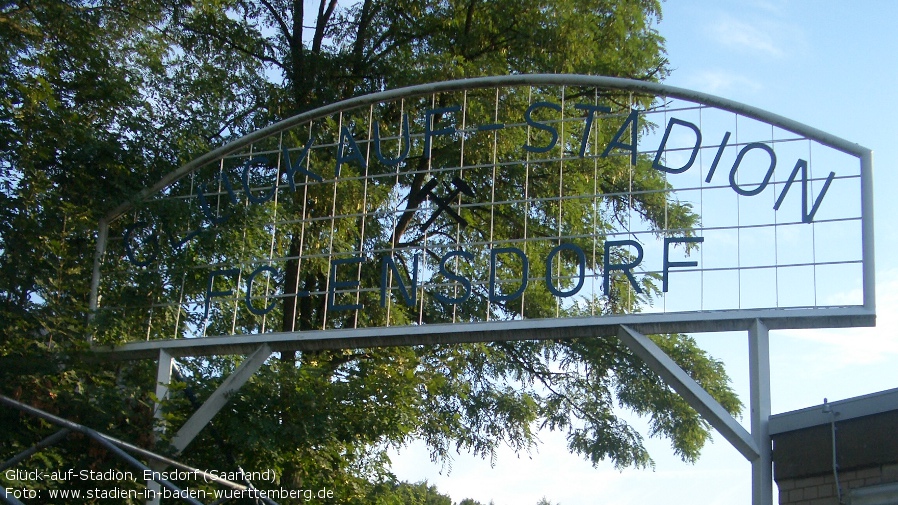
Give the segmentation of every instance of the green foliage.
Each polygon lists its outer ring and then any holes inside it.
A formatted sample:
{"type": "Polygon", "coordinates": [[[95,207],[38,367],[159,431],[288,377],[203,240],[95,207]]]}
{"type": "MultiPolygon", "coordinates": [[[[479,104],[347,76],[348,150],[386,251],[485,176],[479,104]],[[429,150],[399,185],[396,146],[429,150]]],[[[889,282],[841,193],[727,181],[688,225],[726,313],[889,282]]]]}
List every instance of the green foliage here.
{"type": "MultiPolygon", "coordinates": [[[[527,72],[570,72],[658,80],[667,74],[662,38],[651,27],[661,5],[653,0],[478,1],[367,0],[347,6],[326,2],[309,14],[302,1],[272,0],[119,1],[41,0],[9,3],[0,12],[0,308],[0,392],[133,442],[152,447],[153,363],[97,363],[88,351],[85,336],[91,333],[103,342],[174,337],[145,322],[151,314],[133,311],[86,318],[98,219],[178,166],[231,139],[296,113],[357,94],[448,78],[527,72]]],[[[683,460],[694,461],[711,428],[614,337],[557,341],[491,343],[290,353],[266,363],[191,446],[186,462],[205,468],[274,468],[284,488],[334,488],[337,503],[452,503],[427,483],[398,483],[389,471],[388,449],[422,439],[436,461],[448,462],[459,449],[493,459],[502,443],[522,452],[533,448],[539,428],[565,431],[570,449],[595,464],[608,460],[619,467],[651,465],[640,434],[618,415],[624,409],[649,418],[652,436],[666,437],[683,460]]],[[[229,255],[251,261],[264,234],[261,226],[247,226],[261,236],[201,236],[182,251],[169,280],[148,268],[109,273],[108,305],[136,297],[160,300],[172,292],[171,277],[202,288],[206,277],[189,268],[191,259],[229,255]]],[[[181,360],[182,377],[163,406],[169,436],[213,390],[240,362],[231,356],[181,360]]],[[[654,341],[734,414],[742,408],[721,365],[685,335],[661,335],[654,341]]],[[[533,210],[546,227],[577,235],[579,229],[612,227],[625,202],[612,200],[605,209],[548,202],[533,210]]],[[[566,193],[616,193],[629,181],[625,165],[610,158],[599,163],[566,163],[566,193]]],[[[639,215],[657,231],[665,218],[686,230],[696,222],[690,210],[648,190],[634,202],[639,215]]],[[[48,427],[2,409],[0,421],[9,435],[0,441],[2,455],[12,455],[50,433],[48,427]]],[[[63,461],[111,468],[114,459],[85,440],[77,438],[39,456],[47,469],[63,461]]],[[[322,309],[305,297],[296,309],[278,306],[267,324],[286,331],[322,326],[322,309]]],[[[528,293],[525,303],[496,305],[492,317],[553,317],[561,309],[546,290],[528,293]]],[[[627,281],[617,280],[611,301],[570,309],[569,314],[634,312],[645,299],[625,297],[627,281]]],[[[345,184],[338,195],[310,193],[309,203],[349,214],[360,203],[360,185],[345,184]]],[[[308,290],[321,289],[327,281],[326,259],[274,280],[308,290]]],[[[245,311],[229,322],[213,314],[211,332],[260,331],[258,320],[245,311]]],[[[373,249],[396,238],[417,242],[409,220],[401,226],[369,230],[373,249]]],[[[502,211],[498,235],[516,238],[522,231],[521,210],[510,206],[502,211]]],[[[641,159],[633,187],[647,190],[663,188],[663,179],[641,159]]],[[[235,223],[266,223],[274,207],[235,208],[235,223]]],[[[353,222],[328,238],[322,226],[316,240],[355,245],[361,239],[353,222]]],[[[175,208],[160,208],[159,218],[186,226],[203,218],[175,208]]],[[[453,317],[427,297],[426,323],[445,322],[453,317]]],[[[528,140],[508,134],[497,141],[499,156],[528,140]]],[[[473,211],[466,215],[472,240],[482,230],[486,217],[473,211]]],[[[490,161],[491,145],[470,143],[471,160],[490,161]]],[[[498,200],[511,200],[521,189],[512,183],[496,186],[498,200]]],[[[381,325],[388,317],[375,302],[362,317],[381,325]]],[[[392,310],[391,325],[415,321],[412,311],[392,310]]],[[[172,327],[179,314],[158,310],[150,316],[172,327]]],[[[611,95],[594,98],[619,108],[629,105],[628,98],[611,95]]],[[[370,202],[387,201],[387,186],[370,189],[370,202]]],[[[527,98],[508,93],[507,105],[520,111],[527,98]]],[[[404,173],[406,187],[420,190],[424,179],[404,173]]],[[[279,203],[278,212],[297,212],[298,198],[279,203]]],[[[450,148],[435,146],[434,164],[448,159],[450,148]]],[[[275,246],[289,254],[297,245],[287,238],[275,246]]],[[[615,129],[607,124],[595,135],[607,140],[615,129]]],[[[644,283],[649,297],[658,291],[650,277],[644,283]]],[[[376,286],[378,270],[362,272],[376,286]]],[[[384,128],[399,121],[385,113],[384,128]]],[[[474,296],[461,314],[483,299],[474,296]]],[[[474,120],[491,112],[471,110],[474,120]]]]}
{"type": "Polygon", "coordinates": [[[424,481],[414,484],[404,482],[391,485],[388,489],[375,493],[372,497],[371,503],[387,505],[454,505],[450,497],[442,494],[437,491],[436,487],[424,481]]]}

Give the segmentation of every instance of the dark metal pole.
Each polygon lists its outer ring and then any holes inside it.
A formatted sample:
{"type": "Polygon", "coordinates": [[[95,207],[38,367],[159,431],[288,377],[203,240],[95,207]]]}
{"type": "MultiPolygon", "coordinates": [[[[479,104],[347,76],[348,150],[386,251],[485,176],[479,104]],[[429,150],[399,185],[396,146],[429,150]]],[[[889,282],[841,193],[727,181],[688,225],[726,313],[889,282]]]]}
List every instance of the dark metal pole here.
{"type": "MultiPolygon", "coordinates": [[[[130,451],[139,455],[195,474],[202,477],[211,482],[215,482],[230,488],[240,490],[245,490],[249,487],[219,477],[159,455],[115,438],[95,431],[87,427],[22,403],[0,394],[0,404],[14,408],[63,427],[63,429],[43,440],[38,445],[48,442],[45,446],[58,442],[49,440],[55,437],[61,438],[66,434],[61,432],[76,431],[82,433],[92,438],[129,464],[145,471],[153,471],[141,463],[122,449],[130,451]]],[[[168,489],[182,495],[182,491],[169,481],[161,479],[152,479],[168,489]]],[[[189,498],[182,498],[187,502],[198,505],[203,504],[189,498]]],[[[3,495],[3,499],[15,499],[15,498],[3,495]]],[[[270,503],[276,503],[270,500],[264,500],[270,503]]]]}
{"type": "Polygon", "coordinates": [[[63,428],[42,440],[33,446],[18,454],[0,465],[0,471],[2,471],[12,467],[45,448],[54,445],[62,440],[71,430],[67,428],[63,428]]]}

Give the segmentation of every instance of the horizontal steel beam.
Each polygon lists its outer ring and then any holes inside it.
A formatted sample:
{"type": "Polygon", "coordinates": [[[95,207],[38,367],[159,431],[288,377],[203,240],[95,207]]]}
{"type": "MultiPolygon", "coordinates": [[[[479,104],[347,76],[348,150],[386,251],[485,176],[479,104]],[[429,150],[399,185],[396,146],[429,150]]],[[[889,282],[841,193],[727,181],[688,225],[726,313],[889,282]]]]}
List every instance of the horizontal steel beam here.
{"type": "Polygon", "coordinates": [[[250,354],[263,344],[269,345],[272,352],[321,350],[351,348],[422,345],[501,341],[586,338],[617,335],[617,326],[626,325],[642,334],[747,331],[756,319],[762,319],[770,329],[862,327],[875,325],[875,314],[861,306],[819,309],[774,309],[676,313],[649,313],[613,316],[553,319],[537,319],[467,323],[323,330],[296,332],[279,332],[184,339],[141,341],[116,346],[94,347],[97,356],[103,359],[155,359],[162,348],[173,357],[241,354],[250,354]]]}

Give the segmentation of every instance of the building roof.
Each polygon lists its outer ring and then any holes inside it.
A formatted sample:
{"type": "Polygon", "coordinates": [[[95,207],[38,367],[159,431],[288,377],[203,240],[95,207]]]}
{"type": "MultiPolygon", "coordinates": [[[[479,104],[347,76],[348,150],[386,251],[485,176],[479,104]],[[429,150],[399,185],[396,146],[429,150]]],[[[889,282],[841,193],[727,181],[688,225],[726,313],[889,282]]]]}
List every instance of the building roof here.
{"type": "MultiPolygon", "coordinates": [[[[896,388],[856,397],[827,403],[826,407],[834,413],[836,421],[841,421],[898,410],[898,388],[896,388]]],[[[770,434],[774,435],[822,425],[828,424],[834,419],[824,411],[824,404],[770,416],[769,424],[770,434]]]]}

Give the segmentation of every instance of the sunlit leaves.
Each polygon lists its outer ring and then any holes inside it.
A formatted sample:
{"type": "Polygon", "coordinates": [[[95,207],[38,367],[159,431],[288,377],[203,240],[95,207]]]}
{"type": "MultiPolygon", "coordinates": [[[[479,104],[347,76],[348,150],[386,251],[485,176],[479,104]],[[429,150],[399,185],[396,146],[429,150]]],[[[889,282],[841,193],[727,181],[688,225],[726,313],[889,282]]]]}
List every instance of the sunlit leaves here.
{"type": "MultiPolygon", "coordinates": [[[[238,156],[167,189],[193,195],[199,183],[218,196],[229,223],[177,247],[178,238],[210,224],[199,207],[154,209],[160,252],[171,260],[167,272],[153,266],[105,271],[104,306],[129,306],[136,297],[153,309],[100,313],[88,327],[86,316],[96,229],[101,216],[180,165],[233,138],[297,113],[367,92],[452,78],[532,72],[567,72],[658,80],[667,73],[661,37],[651,28],[661,8],[656,1],[616,0],[369,1],[329,8],[276,0],[202,0],[191,2],[70,2],[16,2],[1,13],[0,105],[0,248],[0,317],[6,329],[0,349],[5,392],[101,425],[97,427],[150,439],[153,368],[150,362],[99,367],[80,361],[88,329],[101,343],[177,337],[206,323],[180,307],[201,305],[201,299],[169,300],[176,292],[203,293],[209,272],[192,267],[227,258],[256,268],[272,247],[288,258],[279,274],[260,276],[253,303],[262,308],[271,292],[326,292],[329,264],[323,257],[297,265],[299,228],[295,221],[272,243],[270,229],[277,216],[360,216],[363,207],[409,206],[408,193],[424,186],[424,158],[408,159],[395,178],[366,186],[350,176],[336,186],[309,186],[271,202],[248,205],[244,195],[232,202],[215,170],[240,175],[238,156]],[[394,179],[408,192],[393,193],[394,179]]],[[[376,503],[421,493],[392,486],[385,449],[424,439],[435,459],[448,463],[458,449],[493,458],[502,443],[522,452],[533,448],[539,428],[564,430],[571,450],[595,464],[608,460],[621,467],[651,465],[642,436],[620,416],[627,409],[648,419],[652,436],[668,437],[676,454],[693,461],[710,433],[706,423],[613,337],[589,339],[306,352],[269,361],[234,397],[184,457],[202,467],[275,467],[285,487],[333,486],[341,492],[339,503],[376,503]]],[[[552,154],[567,160],[515,165],[470,174],[472,187],[503,203],[519,201],[525,188],[544,198],[528,206],[518,202],[497,206],[493,216],[473,207],[461,211],[469,226],[461,233],[452,221],[436,221],[437,230],[481,241],[564,236],[590,254],[588,269],[598,270],[604,244],[577,238],[597,229],[608,234],[620,229],[631,208],[651,232],[694,226],[690,208],[667,200],[664,179],[642,158],[631,168],[627,156],[598,156],[619,125],[609,121],[595,125],[584,159],[579,157],[582,120],[552,154]],[[600,202],[576,195],[609,195],[600,202]]],[[[532,94],[499,89],[499,108],[471,99],[467,125],[522,121],[520,115],[534,101],[566,99],[565,105],[535,112],[541,119],[583,117],[575,103],[608,106],[618,117],[648,105],[645,98],[580,89],[535,89],[532,94]]],[[[520,299],[489,305],[491,320],[635,312],[657,289],[655,278],[641,278],[643,297],[637,297],[626,279],[618,275],[610,284],[610,297],[592,296],[576,306],[561,305],[548,289],[536,288],[520,299]]],[[[306,249],[381,252],[395,241],[420,246],[420,215],[404,222],[371,219],[363,236],[358,217],[344,219],[332,230],[324,220],[303,230],[306,249]]],[[[414,309],[397,302],[387,309],[372,294],[360,313],[335,317],[335,327],[467,321],[487,310],[483,282],[454,312],[422,292],[414,309]]],[[[212,306],[208,334],[324,329],[324,297],[301,297],[295,306],[279,302],[263,319],[245,309],[227,313],[212,306]]],[[[195,408],[189,399],[204,400],[240,362],[239,356],[181,360],[182,375],[164,409],[169,436],[195,408]]],[[[722,366],[681,335],[655,337],[658,344],[733,413],[741,409],[722,366]]],[[[546,131],[511,130],[466,138],[466,162],[491,167],[519,157],[522,146],[545,146],[552,140],[546,131]]],[[[280,153],[280,145],[334,144],[341,126],[332,120],[315,131],[296,131],[256,148],[280,153]]],[[[457,135],[435,140],[431,167],[458,163],[457,135]]],[[[563,252],[552,280],[561,289],[570,289],[577,258],[563,252]]],[[[309,156],[325,177],[334,177],[334,150],[317,150],[309,156]]],[[[258,199],[278,174],[260,165],[250,174],[258,199]]],[[[16,421],[17,431],[3,449],[19,450],[39,428],[16,421]]],[[[395,135],[402,118],[397,104],[381,110],[381,128],[395,135]]],[[[379,286],[380,263],[361,268],[361,283],[379,286]]],[[[555,243],[530,244],[527,255],[544,259],[555,243]]],[[[459,268],[482,272],[488,253],[459,268]]],[[[444,94],[436,106],[462,104],[462,97],[444,94]]],[[[348,114],[345,125],[352,131],[368,124],[348,114]]],[[[545,278],[545,262],[533,261],[532,276],[545,278]]],[[[345,175],[362,175],[358,162],[343,165],[345,175]]],[[[371,174],[394,173],[369,159],[371,174]]],[[[114,226],[133,225],[144,217],[130,215],[114,226]]],[[[222,288],[242,289],[236,279],[222,279],[222,288]]],[[[413,129],[422,131],[421,117],[413,115],[413,129]]]]}

